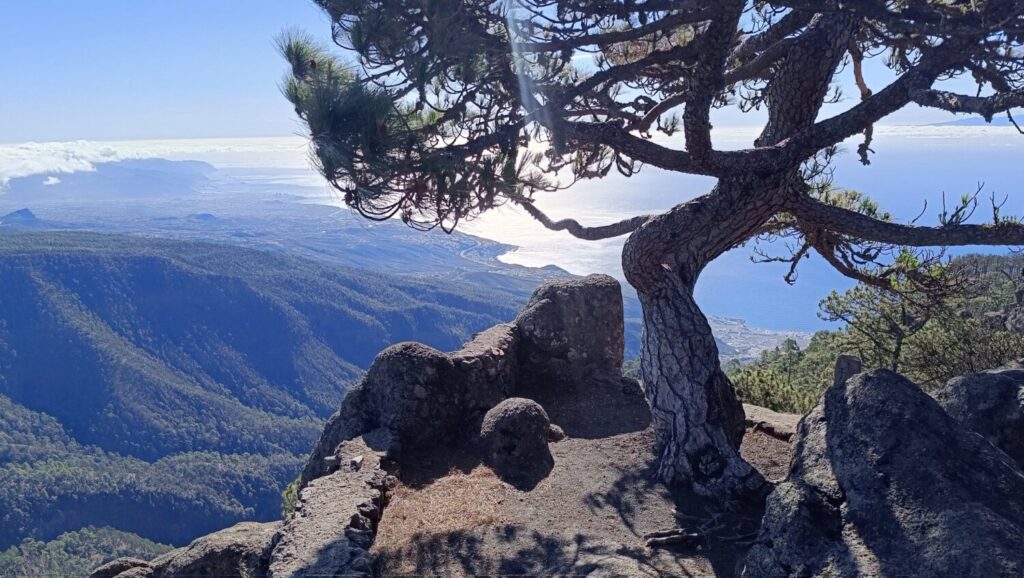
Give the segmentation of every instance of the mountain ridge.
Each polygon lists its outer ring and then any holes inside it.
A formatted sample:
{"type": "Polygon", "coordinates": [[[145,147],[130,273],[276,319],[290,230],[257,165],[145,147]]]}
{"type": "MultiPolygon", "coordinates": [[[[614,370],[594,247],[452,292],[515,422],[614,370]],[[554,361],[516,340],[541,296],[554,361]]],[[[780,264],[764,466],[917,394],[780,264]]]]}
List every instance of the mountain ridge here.
{"type": "Polygon", "coordinates": [[[470,287],[447,287],[427,281],[326,265],[315,261],[224,245],[82,232],[0,234],[0,418],[0,548],[28,536],[46,540],[87,525],[112,525],[161,542],[176,543],[243,519],[266,519],[278,515],[281,489],[295,476],[304,455],[348,386],[383,346],[412,339],[454,349],[476,331],[509,317],[517,304],[503,304],[503,295],[470,287]]]}

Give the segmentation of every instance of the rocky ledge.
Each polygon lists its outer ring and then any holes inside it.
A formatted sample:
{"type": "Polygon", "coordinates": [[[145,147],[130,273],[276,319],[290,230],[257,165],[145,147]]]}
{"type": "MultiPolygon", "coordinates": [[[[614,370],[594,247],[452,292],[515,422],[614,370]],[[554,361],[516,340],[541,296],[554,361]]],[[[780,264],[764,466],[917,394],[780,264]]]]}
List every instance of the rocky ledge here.
{"type": "MultiPolygon", "coordinates": [[[[266,524],[244,523],[202,538],[151,561],[120,559],[95,570],[92,578],[371,576],[376,565],[372,548],[404,455],[420,455],[453,440],[478,440],[486,461],[499,475],[514,479],[526,463],[544,477],[552,464],[546,441],[570,437],[559,445],[562,470],[571,459],[563,451],[575,441],[615,445],[627,438],[597,436],[593,430],[601,415],[574,423],[604,384],[619,396],[639,394],[637,383],[621,379],[623,319],[620,285],[607,276],[592,276],[582,280],[549,284],[539,289],[515,321],[483,331],[457,352],[444,353],[417,343],[401,343],[384,350],[328,422],[303,471],[297,507],[284,521],[266,524]],[[579,404],[555,403],[571,395],[579,404]],[[577,408],[570,412],[549,412],[563,406],[577,408]],[[546,399],[547,412],[534,401],[546,399]]],[[[942,576],[1024,576],[1024,374],[1021,365],[953,380],[932,398],[907,379],[888,371],[861,372],[857,359],[841,357],[834,384],[804,419],[747,405],[747,428],[796,447],[788,474],[769,495],[757,540],[750,549],[734,549],[728,564],[711,563],[700,572],[751,577],[942,576]]],[[[680,575],[660,568],[685,568],[693,552],[646,551],[623,544],[614,559],[649,558],[660,562],[644,566],[656,575],[680,575]]],[[[621,500],[629,488],[615,486],[605,503],[622,505],[620,515],[636,508],[621,500]]],[[[636,480],[645,492],[665,493],[665,488],[636,480]]],[[[598,562],[585,567],[621,575],[598,562]]],[[[637,440],[646,435],[641,427],[627,429],[637,440]]],[[[551,492],[554,485],[546,478],[538,493],[551,492]]]]}
{"type": "MultiPolygon", "coordinates": [[[[373,570],[369,553],[393,478],[385,470],[394,469],[403,452],[441,444],[454,437],[478,436],[485,414],[524,387],[584,380],[600,373],[620,376],[623,359],[623,309],[620,284],[609,276],[595,275],[578,280],[552,282],[538,289],[514,323],[497,325],[477,335],[459,351],[445,353],[418,343],[398,343],[380,353],[362,380],[349,390],[338,411],[329,420],[302,473],[297,508],[283,522],[268,524],[244,523],[200,539],[151,562],[129,559],[119,559],[96,570],[92,578],[250,577],[369,576],[373,570]]],[[[524,441],[522,451],[542,452],[524,441]]],[[[555,435],[544,422],[543,436],[555,435]]],[[[505,457],[496,451],[498,462],[505,457]]]]}
{"type": "Polygon", "coordinates": [[[770,494],[758,541],[748,556],[744,575],[749,577],[962,576],[1024,576],[1024,475],[1015,461],[992,442],[1014,451],[1017,439],[1007,440],[1004,433],[1020,426],[1021,372],[984,374],[955,379],[938,396],[957,418],[908,380],[892,372],[881,370],[861,374],[833,386],[800,425],[796,437],[796,451],[789,477],[770,494]],[[964,425],[979,425],[983,436],[964,425]]]}

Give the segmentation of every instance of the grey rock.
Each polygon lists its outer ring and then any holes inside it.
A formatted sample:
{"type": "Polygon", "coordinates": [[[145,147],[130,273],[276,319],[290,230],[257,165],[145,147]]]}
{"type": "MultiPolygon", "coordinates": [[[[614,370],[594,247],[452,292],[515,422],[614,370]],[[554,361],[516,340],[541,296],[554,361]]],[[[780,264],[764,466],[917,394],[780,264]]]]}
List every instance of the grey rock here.
{"type": "Polygon", "coordinates": [[[624,320],[621,287],[615,279],[606,275],[592,275],[580,280],[550,282],[539,288],[515,321],[521,338],[520,357],[524,370],[536,376],[550,376],[562,379],[577,379],[590,373],[605,371],[619,372],[622,366],[624,347],[624,320]]]}
{"type": "Polygon", "coordinates": [[[118,578],[153,578],[158,576],[154,568],[146,566],[136,566],[123,571],[115,576],[118,578]]]}
{"type": "Polygon", "coordinates": [[[951,380],[935,394],[936,399],[948,413],[966,427],[980,434],[1006,453],[1024,469],[1024,369],[1004,369],[963,376],[951,380]]]}
{"type": "Polygon", "coordinates": [[[795,435],[801,416],[796,414],[783,413],[774,411],[766,408],[749,404],[742,404],[745,416],[745,428],[762,431],[778,439],[789,441],[795,435]]]}
{"type": "Polygon", "coordinates": [[[460,406],[465,418],[475,424],[493,406],[514,393],[518,386],[521,370],[519,362],[519,340],[516,328],[510,324],[499,324],[478,334],[459,350],[449,355],[464,385],[461,395],[460,406]]]}
{"type": "Polygon", "coordinates": [[[358,577],[371,575],[372,561],[369,553],[383,509],[387,491],[395,481],[379,468],[382,454],[360,437],[340,444],[336,456],[341,468],[329,475],[316,479],[301,491],[295,510],[283,524],[280,539],[272,552],[268,575],[272,578],[296,578],[304,576],[335,576],[358,577]]]}
{"type": "Polygon", "coordinates": [[[834,380],[833,385],[841,385],[854,376],[862,371],[863,367],[862,361],[856,357],[844,354],[841,354],[837,357],[834,369],[834,380]]]}
{"type": "Polygon", "coordinates": [[[161,576],[162,574],[174,559],[186,551],[187,547],[181,547],[164,553],[158,556],[149,562],[153,569],[155,576],[161,576]]]}
{"type": "Polygon", "coordinates": [[[480,436],[485,448],[485,461],[501,478],[514,483],[531,486],[551,472],[554,462],[548,447],[548,441],[551,429],[549,417],[543,408],[534,401],[522,398],[510,398],[500,403],[486,413],[481,426],[480,436]]]}
{"type": "Polygon", "coordinates": [[[539,288],[513,324],[499,324],[477,335],[459,350],[448,354],[418,343],[399,343],[381,352],[361,381],[349,390],[338,412],[329,419],[301,475],[302,486],[337,469],[341,463],[331,459],[340,443],[381,427],[392,432],[392,452],[442,443],[449,437],[477,427],[486,412],[526,384],[579,383],[598,373],[620,375],[624,348],[623,308],[620,284],[609,276],[593,275],[584,279],[553,282],[539,288]]]}
{"type": "Polygon", "coordinates": [[[566,435],[563,429],[559,426],[555,424],[551,424],[548,434],[548,441],[553,442],[557,442],[565,439],[566,435]]]}
{"type": "Polygon", "coordinates": [[[436,444],[452,434],[476,425],[486,411],[514,392],[519,374],[516,331],[512,325],[499,324],[477,335],[460,350],[449,354],[418,343],[409,342],[396,344],[381,352],[361,381],[348,392],[339,411],[330,418],[302,473],[303,484],[334,471],[336,464],[328,459],[341,442],[376,428],[385,428],[393,434],[394,448],[414,448],[422,444],[436,444]]]}
{"type": "Polygon", "coordinates": [[[242,522],[224,530],[198,538],[188,546],[174,551],[167,558],[154,560],[152,564],[160,578],[252,578],[266,575],[270,552],[273,547],[281,526],[279,522],[268,523],[242,522]]]}
{"type": "Polygon", "coordinates": [[[403,445],[412,445],[424,438],[435,440],[447,433],[456,425],[462,414],[460,401],[464,390],[464,381],[456,375],[453,362],[447,354],[419,343],[407,342],[389,347],[379,354],[364,378],[366,409],[375,426],[389,428],[403,445]]]}
{"type": "Polygon", "coordinates": [[[794,576],[839,578],[857,576],[1018,576],[1024,573],[1024,475],[1008,457],[981,437],[963,427],[914,384],[891,372],[880,370],[862,374],[828,390],[821,403],[800,423],[796,453],[789,478],[770,494],[758,541],[749,553],[744,575],[749,578],[794,576]]]}
{"type": "Polygon", "coordinates": [[[141,568],[151,573],[152,567],[149,562],[131,557],[122,557],[107,563],[95,569],[89,576],[89,578],[113,578],[129,570],[136,568],[141,568]]]}
{"type": "Polygon", "coordinates": [[[335,451],[342,442],[356,437],[375,428],[367,411],[365,379],[350,387],[342,401],[341,406],[327,421],[300,475],[301,487],[305,487],[312,480],[335,471],[338,465],[334,455],[335,451]]]}

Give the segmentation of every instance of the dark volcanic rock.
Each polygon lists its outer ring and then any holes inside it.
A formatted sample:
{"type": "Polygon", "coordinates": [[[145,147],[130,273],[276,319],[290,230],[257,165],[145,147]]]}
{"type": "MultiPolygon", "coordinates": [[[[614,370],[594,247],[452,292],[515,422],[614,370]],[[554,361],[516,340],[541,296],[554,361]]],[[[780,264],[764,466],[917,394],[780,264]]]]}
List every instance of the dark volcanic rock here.
{"type": "Polygon", "coordinates": [[[500,403],[486,413],[481,426],[480,435],[485,448],[485,460],[502,479],[533,486],[551,471],[554,461],[548,447],[551,425],[548,415],[536,401],[520,398],[510,398],[500,403]]]}
{"type": "Polygon", "coordinates": [[[551,282],[539,288],[516,320],[522,342],[519,347],[523,366],[529,365],[532,373],[564,378],[578,378],[589,373],[601,371],[620,372],[623,360],[624,345],[623,326],[624,320],[621,287],[615,279],[606,275],[592,275],[580,280],[551,282]]]}
{"type": "Polygon", "coordinates": [[[114,560],[95,569],[89,576],[89,578],[113,578],[122,574],[130,570],[138,568],[147,573],[152,573],[153,569],[149,562],[131,557],[123,557],[114,560]]]}
{"type": "Polygon", "coordinates": [[[193,578],[197,577],[244,578],[264,576],[268,568],[270,553],[276,541],[281,524],[277,522],[267,523],[243,522],[224,530],[199,538],[186,547],[173,551],[173,555],[161,560],[154,560],[155,575],[161,578],[193,578]]]}
{"type": "Polygon", "coordinates": [[[454,375],[454,364],[447,354],[419,343],[407,342],[389,347],[380,353],[364,379],[366,409],[375,426],[388,428],[393,431],[401,442],[412,444],[419,439],[435,439],[450,429],[461,414],[461,398],[465,382],[454,375]]]}
{"type": "Polygon", "coordinates": [[[842,578],[856,576],[1021,576],[1024,569],[1024,475],[1009,459],[980,436],[963,427],[914,384],[891,372],[880,370],[857,376],[843,384],[830,388],[819,405],[800,424],[796,453],[789,478],[770,495],[758,542],[748,556],[745,574],[748,578],[793,576],[842,578]]]}
{"type": "Polygon", "coordinates": [[[564,440],[566,437],[564,430],[559,426],[555,424],[551,424],[548,434],[548,442],[556,442],[564,440]]]}
{"type": "Polygon", "coordinates": [[[980,434],[1005,452],[1024,469],[1024,369],[1003,369],[959,377],[949,381],[945,387],[936,393],[936,398],[946,411],[966,427],[980,434]]]}
{"type": "Polygon", "coordinates": [[[862,361],[858,358],[850,355],[842,354],[837,357],[834,368],[834,380],[833,385],[840,385],[845,383],[851,378],[862,371],[863,367],[862,361]]]}
{"type": "Polygon", "coordinates": [[[478,334],[458,351],[448,354],[415,342],[398,343],[382,351],[361,381],[349,390],[339,410],[328,421],[302,473],[303,484],[333,471],[327,461],[341,442],[377,428],[385,428],[392,433],[395,446],[407,449],[426,444],[435,444],[452,434],[477,424],[487,410],[514,392],[519,374],[515,328],[507,324],[500,324],[478,334]]]}
{"type": "Polygon", "coordinates": [[[581,383],[599,373],[620,375],[624,348],[623,308],[620,284],[609,276],[593,275],[584,279],[553,282],[539,288],[513,324],[499,324],[477,335],[459,350],[448,354],[414,342],[401,343],[381,351],[362,380],[348,391],[339,410],[329,419],[302,473],[302,486],[333,471],[329,458],[341,442],[378,428],[385,428],[392,433],[395,451],[442,443],[450,435],[478,425],[485,412],[527,384],[536,385],[581,383]]]}

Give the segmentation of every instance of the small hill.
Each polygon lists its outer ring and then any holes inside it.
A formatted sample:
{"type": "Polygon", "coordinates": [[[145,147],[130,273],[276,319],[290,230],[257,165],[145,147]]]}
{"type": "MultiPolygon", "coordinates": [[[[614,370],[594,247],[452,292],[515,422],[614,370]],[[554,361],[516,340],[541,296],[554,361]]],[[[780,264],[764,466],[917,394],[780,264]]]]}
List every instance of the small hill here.
{"type": "Polygon", "coordinates": [[[7,226],[29,226],[37,224],[39,221],[35,214],[30,210],[26,208],[24,209],[16,210],[0,217],[0,225],[7,226]]]}

